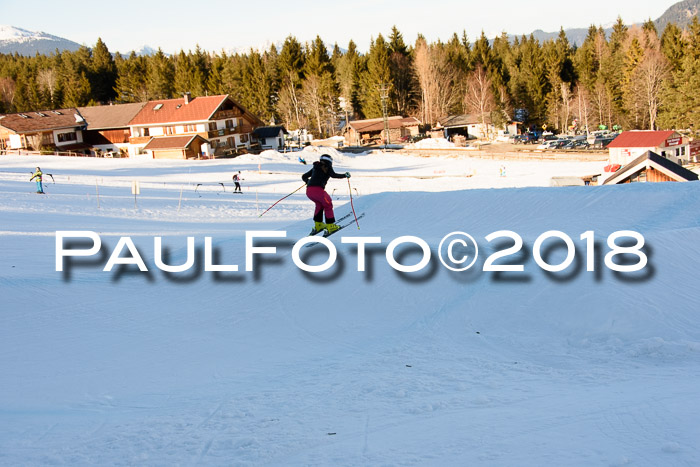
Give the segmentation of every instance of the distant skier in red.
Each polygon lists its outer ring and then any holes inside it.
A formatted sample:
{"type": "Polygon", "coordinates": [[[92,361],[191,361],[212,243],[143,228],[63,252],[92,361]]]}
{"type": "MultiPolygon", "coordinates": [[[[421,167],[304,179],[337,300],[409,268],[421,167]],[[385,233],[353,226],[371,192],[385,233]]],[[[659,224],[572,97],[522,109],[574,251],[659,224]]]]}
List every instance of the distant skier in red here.
{"type": "Polygon", "coordinates": [[[334,171],[332,165],[332,159],[330,155],[323,154],[318,162],[314,162],[312,169],[302,176],[302,180],[306,183],[307,187],[306,193],[308,198],[315,203],[314,224],[310,235],[314,235],[325,229],[329,235],[341,228],[336,224],[333,210],[333,206],[331,198],[325,190],[325,186],[330,178],[350,178],[350,173],[339,174],[334,171]],[[322,222],[325,214],[325,223],[322,222]]]}

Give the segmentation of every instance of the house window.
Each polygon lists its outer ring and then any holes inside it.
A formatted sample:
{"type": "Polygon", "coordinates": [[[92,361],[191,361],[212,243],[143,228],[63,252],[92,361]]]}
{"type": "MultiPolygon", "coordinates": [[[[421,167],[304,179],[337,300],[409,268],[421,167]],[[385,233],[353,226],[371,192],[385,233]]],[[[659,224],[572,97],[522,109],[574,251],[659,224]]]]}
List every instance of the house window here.
{"type": "Polygon", "coordinates": [[[69,133],[61,133],[57,135],[58,138],[58,142],[62,143],[63,142],[77,141],[77,136],[75,132],[71,132],[69,133]]]}
{"type": "Polygon", "coordinates": [[[144,128],[143,131],[143,136],[146,137],[146,136],[150,136],[150,129],[148,128],[144,128]]]}
{"type": "Polygon", "coordinates": [[[209,126],[208,127],[210,131],[214,131],[218,129],[217,128],[216,122],[209,122],[209,126]]]}
{"type": "Polygon", "coordinates": [[[197,132],[196,125],[192,124],[187,124],[185,127],[185,132],[197,132]]]}
{"type": "Polygon", "coordinates": [[[233,128],[235,125],[233,120],[226,120],[225,123],[226,128],[229,129],[233,128]]]}
{"type": "Polygon", "coordinates": [[[175,129],[173,126],[163,127],[163,131],[165,135],[171,135],[175,134],[175,129]]]}
{"type": "Polygon", "coordinates": [[[266,145],[266,140],[265,138],[261,138],[261,140],[260,140],[262,145],[266,145]]]}
{"type": "Polygon", "coordinates": [[[684,156],[685,156],[686,152],[685,150],[685,146],[683,146],[682,148],[681,146],[680,152],[681,150],[681,155],[684,156]]]}
{"type": "Polygon", "coordinates": [[[248,135],[246,134],[242,134],[240,137],[240,142],[243,143],[247,143],[248,141],[248,135]]]}

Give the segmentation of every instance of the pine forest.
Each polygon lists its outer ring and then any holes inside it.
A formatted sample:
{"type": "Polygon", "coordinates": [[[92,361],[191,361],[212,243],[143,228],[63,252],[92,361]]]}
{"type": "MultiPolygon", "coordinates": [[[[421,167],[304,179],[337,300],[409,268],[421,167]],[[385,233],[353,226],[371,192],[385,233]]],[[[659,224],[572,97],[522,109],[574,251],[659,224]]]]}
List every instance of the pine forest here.
{"type": "Polygon", "coordinates": [[[578,47],[570,43],[562,29],[557,39],[540,42],[529,35],[513,39],[505,33],[491,41],[483,34],[471,43],[466,32],[455,34],[446,42],[429,43],[422,35],[409,45],[395,26],[386,37],[378,33],[366,53],[360,53],[352,40],[345,49],[336,45],[329,51],[321,37],[305,44],[290,35],[279,48],[235,54],[213,53],[199,49],[167,56],[162,50],[150,56],[112,54],[100,38],[94,47],[30,57],[0,54],[0,114],[116,103],[126,103],[180,97],[187,91],[194,96],[228,94],[264,121],[285,125],[290,130],[304,128],[322,137],[336,134],[340,121],[383,116],[383,92],[389,115],[414,116],[430,126],[450,115],[465,114],[488,115],[496,124],[514,120],[532,127],[546,127],[558,132],[603,126],[627,129],[673,129],[700,132],[700,24],[696,17],[684,31],[672,22],[659,32],[651,20],[640,26],[626,26],[620,17],[609,36],[599,27],[591,26],[584,42],[578,47]]]}

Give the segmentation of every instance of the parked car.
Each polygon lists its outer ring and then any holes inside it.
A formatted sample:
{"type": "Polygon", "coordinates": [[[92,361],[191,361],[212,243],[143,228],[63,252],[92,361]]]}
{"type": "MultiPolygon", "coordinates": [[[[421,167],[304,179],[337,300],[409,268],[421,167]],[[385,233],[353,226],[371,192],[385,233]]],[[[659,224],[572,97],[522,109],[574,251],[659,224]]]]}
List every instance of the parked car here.
{"type": "Polygon", "coordinates": [[[559,139],[559,137],[550,132],[545,132],[547,133],[543,133],[539,140],[542,144],[543,143],[550,141],[559,139]]]}
{"type": "Polygon", "coordinates": [[[525,134],[518,135],[518,139],[516,141],[516,145],[517,143],[526,144],[533,144],[537,143],[537,137],[535,134],[531,133],[523,133],[525,134]]]}
{"type": "Polygon", "coordinates": [[[595,138],[594,142],[589,146],[595,149],[603,149],[607,148],[608,144],[614,140],[614,138],[595,138]]]}
{"type": "Polygon", "coordinates": [[[551,149],[555,148],[558,141],[559,140],[553,139],[555,140],[548,140],[543,142],[537,146],[537,149],[543,149],[543,150],[547,149],[551,149]]]}

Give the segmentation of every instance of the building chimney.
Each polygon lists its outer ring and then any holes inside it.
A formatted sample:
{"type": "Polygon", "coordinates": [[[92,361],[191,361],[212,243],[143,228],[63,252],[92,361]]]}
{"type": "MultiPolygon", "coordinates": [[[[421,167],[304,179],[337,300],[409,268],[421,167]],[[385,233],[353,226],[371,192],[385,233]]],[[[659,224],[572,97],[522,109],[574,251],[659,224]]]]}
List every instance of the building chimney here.
{"type": "Polygon", "coordinates": [[[184,102],[186,105],[190,103],[191,99],[191,93],[189,92],[185,92],[184,95],[184,102]]]}

